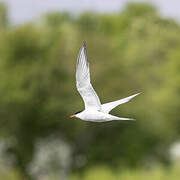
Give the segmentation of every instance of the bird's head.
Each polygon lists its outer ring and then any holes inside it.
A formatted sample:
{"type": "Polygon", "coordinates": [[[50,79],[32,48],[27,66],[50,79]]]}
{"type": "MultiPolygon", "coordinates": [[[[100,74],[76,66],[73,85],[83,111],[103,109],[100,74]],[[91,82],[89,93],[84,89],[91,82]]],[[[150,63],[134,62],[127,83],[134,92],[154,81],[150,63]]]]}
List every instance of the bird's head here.
{"type": "Polygon", "coordinates": [[[70,116],[70,118],[75,118],[73,117],[79,118],[79,114],[83,111],[79,111],[70,116]]]}

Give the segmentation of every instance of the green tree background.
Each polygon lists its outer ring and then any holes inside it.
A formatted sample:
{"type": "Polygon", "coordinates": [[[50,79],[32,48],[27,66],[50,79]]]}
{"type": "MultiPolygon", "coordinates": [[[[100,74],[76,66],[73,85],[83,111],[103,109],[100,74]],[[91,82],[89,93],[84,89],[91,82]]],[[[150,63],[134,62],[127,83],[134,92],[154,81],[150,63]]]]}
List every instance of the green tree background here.
{"type": "Polygon", "coordinates": [[[105,180],[126,179],[146,179],[149,175],[151,180],[170,178],[174,179],[178,178],[178,168],[173,166],[169,153],[170,145],[179,140],[180,126],[179,113],[180,101],[180,26],[175,20],[162,17],[152,5],[141,3],[129,3],[121,12],[114,14],[99,14],[88,12],[75,17],[70,14],[58,12],[47,13],[35,22],[15,26],[8,21],[6,5],[0,4],[0,119],[0,134],[1,140],[0,147],[3,158],[0,168],[0,174],[3,179],[53,179],[92,180],[101,179],[105,180]],[[80,47],[84,39],[87,43],[87,48],[90,64],[92,82],[103,103],[122,98],[138,92],[143,93],[130,103],[121,106],[112,111],[118,116],[136,118],[137,122],[112,122],[99,124],[70,119],[69,115],[83,108],[83,103],[75,87],[75,67],[77,55],[80,47]],[[169,173],[167,177],[166,167],[169,173]],[[44,166],[39,165],[43,162],[44,166]]]}

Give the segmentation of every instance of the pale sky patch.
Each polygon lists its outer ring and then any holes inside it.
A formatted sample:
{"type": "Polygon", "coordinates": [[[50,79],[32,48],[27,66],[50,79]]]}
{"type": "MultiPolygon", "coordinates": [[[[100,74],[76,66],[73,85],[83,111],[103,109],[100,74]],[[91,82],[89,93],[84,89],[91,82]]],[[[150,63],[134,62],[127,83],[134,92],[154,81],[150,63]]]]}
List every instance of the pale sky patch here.
{"type": "Polygon", "coordinates": [[[110,13],[116,12],[121,10],[125,5],[126,3],[131,2],[147,2],[155,5],[160,11],[164,16],[172,17],[178,19],[176,20],[180,21],[180,1],[178,0],[170,0],[172,1],[164,0],[0,0],[0,2],[4,2],[8,5],[9,11],[9,16],[12,22],[17,23],[22,23],[33,20],[38,17],[42,15],[44,13],[50,11],[66,11],[68,12],[77,14],[88,10],[91,11],[95,11],[101,13],[105,12],[110,13]]]}

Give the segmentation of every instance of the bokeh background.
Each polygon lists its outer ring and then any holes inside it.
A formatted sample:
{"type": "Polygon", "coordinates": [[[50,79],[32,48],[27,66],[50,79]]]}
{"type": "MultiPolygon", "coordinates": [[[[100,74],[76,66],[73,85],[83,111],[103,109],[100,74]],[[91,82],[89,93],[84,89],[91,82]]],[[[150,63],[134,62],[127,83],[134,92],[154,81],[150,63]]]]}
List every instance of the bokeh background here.
{"type": "Polygon", "coordinates": [[[148,1],[144,2],[126,1],[74,1],[35,1],[10,0],[1,2],[0,7],[0,179],[5,180],[105,180],[178,180],[180,176],[180,49],[180,17],[178,9],[178,1],[174,1],[170,4],[166,1],[148,1]],[[136,118],[136,122],[121,122],[95,123],[85,122],[78,119],[70,119],[69,116],[75,112],[83,109],[83,102],[78,93],[75,86],[75,68],[77,55],[83,41],[87,41],[87,48],[91,71],[91,77],[93,85],[103,103],[119,99],[139,92],[143,93],[131,101],[114,109],[112,113],[118,116],[136,118]]]}

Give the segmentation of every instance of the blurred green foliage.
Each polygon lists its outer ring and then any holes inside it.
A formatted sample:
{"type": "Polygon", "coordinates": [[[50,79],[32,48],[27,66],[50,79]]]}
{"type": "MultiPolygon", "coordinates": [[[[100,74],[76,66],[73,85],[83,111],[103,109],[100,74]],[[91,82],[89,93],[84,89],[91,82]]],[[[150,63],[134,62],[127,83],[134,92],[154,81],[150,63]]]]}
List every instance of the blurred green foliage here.
{"type": "Polygon", "coordinates": [[[131,169],[124,169],[121,173],[112,171],[110,168],[104,167],[103,166],[95,167],[92,168],[87,170],[84,174],[80,176],[78,175],[74,175],[68,179],[71,180],[96,180],[100,179],[109,180],[145,180],[143,179],[150,180],[168,180],[172,179],[174,180],[178,180],[180,175],[179,168],[178,164],[177,166],[174,166],[171,168],[170,169],[159,166],[155,167],[153,170],[137,169],[129,170],[131,169]]]}
{"type": "MultiPolygon", "coordinates": [[[[88,12],[76,17],[66,13],[55,12],[46,14],[38,22],[15,26],[9,24],[4,4],[0,6],[0,114],[1,120],[0,137],[11,139],[11,143],[6,147],[6,154],[11,157],[12,166],[17,168],[19,173],[27,178],[31,178],[28,168],[36,152],[36,144],[38,140],[54,135],[69,144],[72,149],[72,158],[68,171],[73,173],[84,172],[83,180],[96,179],[114,179],[118,177],[124,180],[132,176],[125,172],[115,177],[112,169],[96,168],[97,164],[105,164],[115,170],[120,166],[126,166],[130,168],[139,168],[151,159],[169,165],[168,149],[171,143],[179,139],[180,125],[179,117],[180,97],[180,25],[173,20],[161,17],[156,9],[152,5],[141,3],[129,3],[123,11],[116,14],[99,14],[88,12]],[[84,108],[75,86],[75,67],[77,55],[81,44],[86,39],[91,72],[91,77],[93,85],[100,97],[102,102],[107,102],[122,98],[138,92],[143,93],[133,101],[117,108],[112,112],[118,116],[136,117],[137,122],[112,122],[99,124],[84,122],[77,119],[69,119],[69,115],[84,108]]],[[[133,179],[146,179],[146,173],[142,170],[132,170],[133,179]]],[[[157,173],[153,171],[151,175],[156,180],[160,176],[165,177],[165,171],[158,168],[157,173]]],[[[80,178],[78,174],[76,179],[80,178]]]]}
{"type": "Polygon", "coordinates": [[[6,9],[6,7],[2,2],[0,5],[0,29],[6,28],[8,24],[7,7],[6,9]]]}

